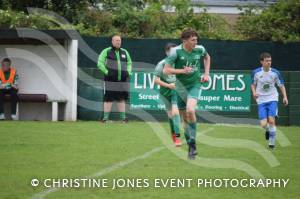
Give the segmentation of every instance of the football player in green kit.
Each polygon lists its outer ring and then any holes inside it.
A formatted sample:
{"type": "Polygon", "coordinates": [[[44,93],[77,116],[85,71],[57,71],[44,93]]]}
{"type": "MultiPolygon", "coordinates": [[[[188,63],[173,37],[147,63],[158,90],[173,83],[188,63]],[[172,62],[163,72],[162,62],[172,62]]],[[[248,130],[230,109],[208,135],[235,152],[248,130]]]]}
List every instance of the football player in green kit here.
{"type": "MultiPolygon", "coordinates": [[[[164,103],[165,104],[169,120],[172,138],[175,145],[176,146],[181,146],[180,133],[180,125],[181,121],[180,120],[179,111],[177,105],[177,95],[175,89],[176,76],[172,74],[171,75],[167,75],[163,74],[163,70],[165,63],[165,59],[162,59],[157,65],[154,71],[154,76],[155,76],[154,80],[156,84],[160,85],[160,96],[164,103]]],[[[169,55],[171,48],[176,46],[176,45],[172,43],[168,43],[165,47],[165,51],[167,55],[169,55]]]]}
{"type": "Polygon", "coordinates": [[[182,32],[181,36],[182,44],[171,49],[170,55],[165,59],[166,64],[165,64],[163,72],[167,75],[174,74],[176,75],[176,89],[178,101],[178,107],[180,111],[180,116],[182,117],[184,124],[184,132],[186,140],[188,144],[188,159],[195,159],[197,154],[196,145],[196,114],[195,109],[196,109],[199,96],[201,93],[201,82],[205,82],[209,80],[210,62],[210,56],[202,45],[197,45],[198,36],[197,32],[192,29],[188,28],[182,32]],[[204,64],[204,72],[205,73],[201,74],[200,70],[202,67],[201,61],[203,57],[204,64]]]}

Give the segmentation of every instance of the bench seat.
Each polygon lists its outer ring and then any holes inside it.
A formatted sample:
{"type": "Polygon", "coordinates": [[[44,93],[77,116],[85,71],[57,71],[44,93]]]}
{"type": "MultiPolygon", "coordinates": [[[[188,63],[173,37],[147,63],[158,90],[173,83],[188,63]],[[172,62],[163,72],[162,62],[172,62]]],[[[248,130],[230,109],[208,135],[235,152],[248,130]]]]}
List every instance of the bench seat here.
{"type": "MultiPolygon", "coordinates": [[[[58,106],[59,108],[58,104],[66,104],[67,100],[63,100],[61,99],[57,100],[53,99],[49,100],[47,95],[45,94],[32,94],[18,93],[18,101],[19,99],[17,106],[17,118],[19,118],[19,103],[51,103],[52,111],[51,117],[52,121],[58,121],[58,111],[59,113],[58,106]]],[[[5,102],[9,102],[10,100],[10,95],[6,95],[5,98],[5,102]]]]}

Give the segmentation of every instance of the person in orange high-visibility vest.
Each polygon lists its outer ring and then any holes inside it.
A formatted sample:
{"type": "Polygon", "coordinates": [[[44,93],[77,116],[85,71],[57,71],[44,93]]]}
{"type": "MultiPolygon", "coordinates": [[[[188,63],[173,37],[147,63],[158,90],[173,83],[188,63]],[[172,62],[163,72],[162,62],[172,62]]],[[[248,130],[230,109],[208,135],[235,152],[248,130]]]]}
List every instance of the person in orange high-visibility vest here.
{"type": "Polygon", "coordinates": [[[15,68],[11,67],[11,60],[8,58],[4,58],[1,63],[0,76],[0,120],[2,120],[6,119],[4,113],[4,100],[6,95],[10,95],[11,109],[11,117],[14,121],[15,120],[17,119],[16,114],[16,107],[18,99],[17,93],[18,91],[18,76],[17,72],[15,68]]]}

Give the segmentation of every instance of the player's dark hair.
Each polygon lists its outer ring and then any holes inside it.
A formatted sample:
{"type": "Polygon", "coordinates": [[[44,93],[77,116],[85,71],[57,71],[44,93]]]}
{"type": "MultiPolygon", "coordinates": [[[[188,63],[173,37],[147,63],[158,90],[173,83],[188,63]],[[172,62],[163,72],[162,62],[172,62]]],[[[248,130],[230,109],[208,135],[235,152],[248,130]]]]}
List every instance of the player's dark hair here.
{"type": "Polygon", "coordinates": [[[172,43],[167,43],[165,46],[165,51],[169,51],[170,49],[171,48],[176,46],[176,44],[172,43]]]}
{"type": "Polygon", "coordinates": [[[9,62],[7,63],[11,64],[11,60],[8,58],[4,58],[2,59],[2,63],[5,62],[9,62]]]}
{"type": "Polygon", "coordinates": [[[260,61],[262,61],[266,58],[271,58],[271,54],[266,52],[262,52],[264,53],[261,53],[260,57],[260,61]]]}
{"type": "Polygon", "coordinates": [[[198,37],[198,33],[194,30],[192,28],[188,28],[184,30],[183,30],[181,34],[181,39],[189,39],[189,38],[194,36],[198,37]]]}

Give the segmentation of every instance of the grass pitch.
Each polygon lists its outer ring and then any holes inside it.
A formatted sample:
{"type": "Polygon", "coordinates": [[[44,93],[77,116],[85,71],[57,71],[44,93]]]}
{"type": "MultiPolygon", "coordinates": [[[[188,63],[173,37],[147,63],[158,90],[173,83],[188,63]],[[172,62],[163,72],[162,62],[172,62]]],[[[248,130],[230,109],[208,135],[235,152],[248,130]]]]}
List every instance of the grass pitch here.
{"type": "MultiPolygon", "coordinates": [[[[167,145],[171,143],[169,137],[167,123],[155,123],[133,122],[126,124],[115,123],[103,124],[96,122],[0,122],[0,198],[105,198],[120,198],[124,199],[141,198],[181,199],[186,198],[264,198],[299,198],[300,192],[299,188],[300,182],[300,127],[278,127],[291,143],[283,147],[278,144],[275,150],[271,152],[278,162],[278,166],[272,167],[260,153],[267,148],[262,129],[253,127],[226,126],[207,124],[198,124],[198,158],[223,159],[237,160],[249,164],[267,178],[289,178],[289,182],[286,188],[234,188],[230,187],[212,188],[196,187],[196,186],[180,188],[154,188],[151,183],[153,179],[184,178],[198,179],[235,178],[240,179],[251,178],[248,173],[235,169],[212,168],[195,165],[183,158],[178,157],[167,145]],[[69,179],[82,178],[87,176],[93,176],[97,179],[108,179],[109,188],[72,188],[48,189],[42,186],[31,187],[31,179],[69,179]],[[135,178],[149,179],[151,185],[147,188],[125,188],[111,189],[112,179],[131,179],[135,178]],[[233,139],[246,140],[261,147],[254,149],[244,146],[242,141],[238,146],[233,143],[231,147],[223,146],[223,142],[230,143],[233,139]],[[162,127],[166,132],[156,132],[152,127],[162,127]]],[[[181,149],[175,149],[186,152],[187,148],[184,144],[181,149]]]]}

